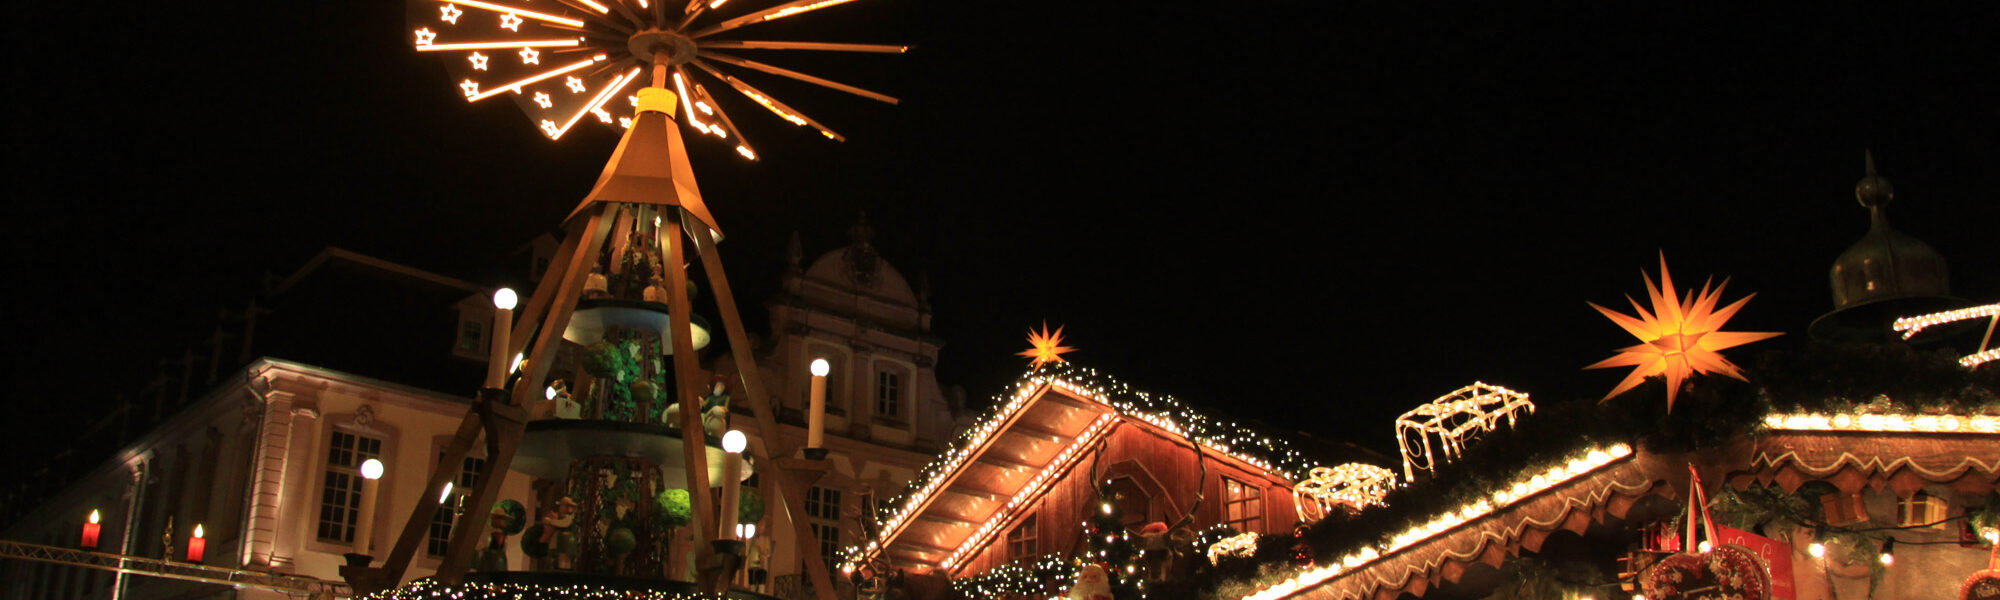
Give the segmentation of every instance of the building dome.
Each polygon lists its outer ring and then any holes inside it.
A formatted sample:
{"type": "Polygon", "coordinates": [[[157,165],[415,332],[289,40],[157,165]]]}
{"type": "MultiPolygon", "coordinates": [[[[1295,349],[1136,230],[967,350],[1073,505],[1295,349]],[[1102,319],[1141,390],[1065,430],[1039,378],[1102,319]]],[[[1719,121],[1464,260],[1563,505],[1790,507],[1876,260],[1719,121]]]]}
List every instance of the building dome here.
{"type": "Polygon", "coordinates": [[[1815,339],[1830,340],[1879,337],[1882,333],[1871,331],[1878,325],[1886,331],[1887,323],[1874,323],[1884,317],[1893,318],[1900,309],[1934,306],[1951,302],[1946,260],[1928,244],[1888,225],[1885,208],[1894,198],[1893,186],[1875,170],[1871,154],[1865,157],[1866,174],[1855,186],[1857,201],[1869,210],[1871,224],[1866,234],[1842,253],[1828,271],[1835,310],[1812,323],[1811,334],[1815,339]]]}

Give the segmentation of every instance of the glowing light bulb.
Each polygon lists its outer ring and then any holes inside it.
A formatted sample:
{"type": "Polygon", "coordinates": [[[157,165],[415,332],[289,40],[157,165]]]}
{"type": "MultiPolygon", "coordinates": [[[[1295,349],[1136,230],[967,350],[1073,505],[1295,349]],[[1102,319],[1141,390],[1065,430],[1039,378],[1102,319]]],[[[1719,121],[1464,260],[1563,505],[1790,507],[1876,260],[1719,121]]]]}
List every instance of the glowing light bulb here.
{"type": "Polygon", "coordinates": [[[493,302],[495,307],[502,310],[511,310],[515,308],[518,301],[518,297],[515,291],[510,288],[503,287],[496,291],[493,296],[493,302]]]}
{"type": "Polygon", "coordinates": [[[382,462],[378,459],[370,458],[363,462],[360,468],[361,475],[366,479],[373,480],[378,479],[383,475],[384,467],[382,462]]]}
{"type": "Polygon", "coordinates": [[[830,364],[824,359],[815,359],[811,364],[811,373],[815,376],[826,376],[830,371],[830,364]]]}
{"type": "Polygon", "coordinates": [[[745,448],[747,444],[746,436],[740,431],[736,430],[729,430],[722,438],[721,443],[724,450],[729,453],[741,453],[745,448]]]}
{"type": "Polygon", "coordinates": [[[441,504],[449,500],[453,487],[453,482],[447,481],[443,487],[440,496],[439,501],[441,504]]]}
{"type": "Polygon", "coordinates": [[[1825,553],[1825,546],[1819,542],[1814,542],[1809,545],[1808,550],[1809,555],[1815,558],[1823,558],[1825,553]]]}

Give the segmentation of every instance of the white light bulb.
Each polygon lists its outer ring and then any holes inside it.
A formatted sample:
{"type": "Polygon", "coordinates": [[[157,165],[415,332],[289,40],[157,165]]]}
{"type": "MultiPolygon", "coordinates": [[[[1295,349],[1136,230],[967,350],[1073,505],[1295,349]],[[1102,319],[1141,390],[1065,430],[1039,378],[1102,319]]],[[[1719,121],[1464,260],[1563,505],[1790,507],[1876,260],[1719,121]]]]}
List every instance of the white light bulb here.
{"type": "Polygon", "coordinates": [[[830,364],[824,359],[815,359],[811,364],[811,373],[815,376],[826,376],[830,371],[830,364]]]}
{"type": "Polygon", "coordinates": [[[378,479],[382,476],[384,469],[382,462],[377,459],[371,458],[363,462],[360,468],[361,475],[366,479],[373,480],[378,479]]]}
{"type": "Polygon", "coordinates": [[[511,310],[516,307],[518,299],[516,292],[510,288],[503,287],[496,291],[493,296],[494,307],[503,310],[511,310]]]}
{"type": "Polygon", "coordinates": [[[743,451],[746,446],[747,442],[746,436],[741,432],[736,430],[731,430],[724,434],[721,441],[722,447],[726,452],[733,453],[739,453],[743,451]]]}
{"type": "Polygon", "coordinates": [[[1808,546],[1808,553],[1815,558],[1823,558],[1825,553],[1825,547],[1822,543],[1814,542],[1808,546]]]}
{"type": "Polygon", "coordinates": [[[441,504],[447,501],[453,488],[453,482],[447,481],[443,487],[442,490],[439,501],[441,504]]]}

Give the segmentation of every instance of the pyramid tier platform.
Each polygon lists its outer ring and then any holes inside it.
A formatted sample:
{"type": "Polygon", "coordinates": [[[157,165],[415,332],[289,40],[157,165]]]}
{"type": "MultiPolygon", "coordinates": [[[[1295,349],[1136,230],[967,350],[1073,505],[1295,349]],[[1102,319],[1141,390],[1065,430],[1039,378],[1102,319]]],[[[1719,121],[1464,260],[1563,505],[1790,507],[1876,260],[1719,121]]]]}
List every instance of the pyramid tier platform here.
{"type": "MultiPolygon", "coordinates": [[[[580,420],[554,419],[528,422],[511,470],[548,480],[566,480],[575,461],[611,457],[643,459],[661,468],[661,483],[664,487],[685,489],[687,484],[682,440],[678,429],[669,426],[606,420],[580,420]]],[[[721,486],[724,454],[717,437],[705,437],[708,477],[713,486],[721,486]]],[[[742,477],[746,480],[753,472],[753,466],[746,463],[742,477]]]]}
{"type": "MultiPolygon", "coordinates": [[[[672,354],[672,344],[664,341],[671,339],[669,307],[663,303],[620,299],[602,298],[580,300],[563,333],[564,339],[572,343],[588,346],[602,340],[607,330],[613,327],[622,327],[654,332],[661,336],[661,353],[672,354]]],[[[700,351],[711,342],[710,323],[698,314],[690,314],[693,332],[691,341],[693,349],[700,351]]]]}

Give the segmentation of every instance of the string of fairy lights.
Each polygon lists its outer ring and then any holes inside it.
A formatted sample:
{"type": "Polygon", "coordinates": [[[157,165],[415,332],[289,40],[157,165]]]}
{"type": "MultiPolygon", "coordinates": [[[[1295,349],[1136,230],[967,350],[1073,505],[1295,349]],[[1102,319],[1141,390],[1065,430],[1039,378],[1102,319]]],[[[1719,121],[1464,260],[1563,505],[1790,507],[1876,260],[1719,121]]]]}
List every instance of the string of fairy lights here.
{"type": "Polygon", "coordinates": [[[1765,417],[1765,427],[1775,430],[1808,431],[1895,432],[1924,433],[1974,433],[1989,434],[2000,433],[2000,416],[1972,414],[1958,415],[1926,415],[1859,413],[1796,413],[1792,414],[1772,414],[1765,417]]]}
{"type": "Polygon", "coordinates": [[[725,597],[720,595],[654,589],[580,584],[535,584],[467,582],[455,585],[443,583],[433,579],[421,579],[402,586],[365,596],[365,600],[718,600],[725,597]]]}
{"type": "Polygon", "coordinates": [[[1245,596],[1243,600],[1276,600],[1321,584],[1337,576],[1355,571],[1463,525],[1567,483],[1632,455],[1631,446],[1619,443],[1578,453],[1567,461],[1550,467],[1517,474],[1514,481],[1487,494],[1484,498],[1463,504],[1457,510],[1441,513],[1428,522],[1412,526],[1375,544],[1363,547],[1323,566],[1301,571],[1288,578],[1245,596]]]}
{"type": "MultiPolygon", "coordinates": [[[[1202,414],[1173,397],[1138,391],[1112,376],[1066,362],[1051,362],[1030,370],[1013,384],[1008,392],[995,397],[990,408],[950,444],[940,457],[921,469],[903,493],[883,504],[875,519],[879,536],[862,547],[848,547],[845,554],[851,562],[862,563],[883,550],[879,540],[893,539],[939,492],[949,477],[986,446],[997,432],[1046,387],[1058,388],[1071,395],[1109,407],[1120,417],[1137,419],[1288,480],[1295,480],[1313,467],[1313,463],[1283,440],[1267,437],[1241,425],[1202,414]]],[[[1004,509],[982,524],[980,531],[998,530],[1010,513],[1004,509]]],[[[1035,480],[1040,481],[1059,471],[1063,461],[1052,462],[1035,480]]],[[[953,556],[968,552],[963,546],[953,556]]],[[[983,538],[977,533],[968,540],[983,538]]],[[[1024,491],[1038,488],[1031,484],[1024,491]]]]}
{"type": "Polygon", "coordinates": [[[1023,598],[1049,598],[1061,596],[1070,588],[1077,567],[1066,558],[1056,555],[1045,555],[1030,561],[1010,562],[972,577],[954,580],[950,586],[962,598],[981,598],[1018,597],[1023,598]]]}

